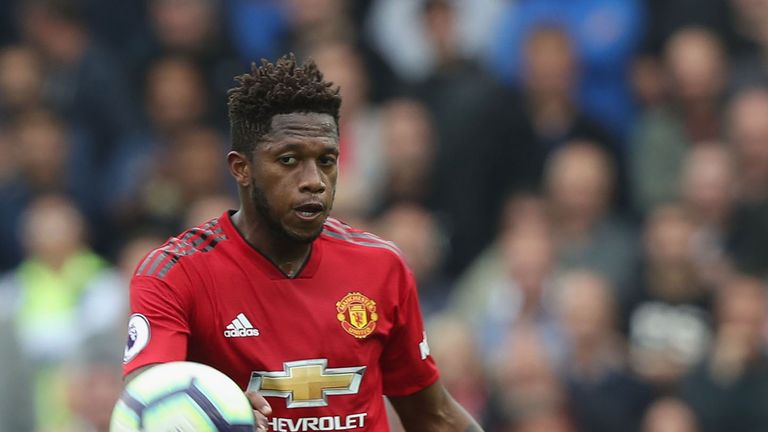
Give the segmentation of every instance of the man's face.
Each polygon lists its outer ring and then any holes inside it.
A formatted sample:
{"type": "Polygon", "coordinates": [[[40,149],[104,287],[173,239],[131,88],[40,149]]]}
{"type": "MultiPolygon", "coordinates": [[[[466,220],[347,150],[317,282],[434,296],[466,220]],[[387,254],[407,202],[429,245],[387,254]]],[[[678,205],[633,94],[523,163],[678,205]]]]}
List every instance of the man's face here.
{"type": "Polygon", "coordinates": [[[250,197],[257,214],[273,233],[293,241],[310,242],[319,236],[332,207],[337,177],[338,135],[334,119],[329,114],[309,113],[292,113],[273,116],[270,133],[257,145],[253,153],[250,197]]]}

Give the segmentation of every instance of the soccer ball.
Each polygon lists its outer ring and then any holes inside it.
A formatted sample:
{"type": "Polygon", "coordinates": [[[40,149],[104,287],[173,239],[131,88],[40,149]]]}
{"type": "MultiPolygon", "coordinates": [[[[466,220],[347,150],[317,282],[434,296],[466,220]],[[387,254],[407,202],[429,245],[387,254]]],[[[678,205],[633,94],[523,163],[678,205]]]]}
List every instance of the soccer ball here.
{"type": "Polygon", "coordinates": [[[235,382],[218,370],[202,364],[191,362],[171,362],[155,366],[140,374],[127,385],[112,414],[110,432],[253,432],[255,423],[254,414],[247,398],[235,382]]]}

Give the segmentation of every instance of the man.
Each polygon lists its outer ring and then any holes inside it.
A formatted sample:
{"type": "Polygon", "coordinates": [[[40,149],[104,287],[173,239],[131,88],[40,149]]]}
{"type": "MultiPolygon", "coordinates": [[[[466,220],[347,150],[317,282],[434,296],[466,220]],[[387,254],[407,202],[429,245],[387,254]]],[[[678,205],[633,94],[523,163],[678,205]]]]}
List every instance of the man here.
{"type": "Polygon", "coordinates": [[[251,73],[238,77],[239,86],[228,93],[233,148],[226,158],[239,188],[240,208],[177,236],[145,257],[131,283],[131,315],[124,363],[128,380],[152,364],[180,360],[203,362],[224,372],[246,389],[256,411],[261,431],[316,430],[318,425],[333,424],[335,430],[388,431],[383,395],[388,396],[407,431],[480,431],[477,425],[442,387],[423,330],[415,284],[397,249],[390,243],[328,217],[332,206],[337,176],[339,94],[310,61],[300,66],[293,56],[252,68],[251,73]]]}

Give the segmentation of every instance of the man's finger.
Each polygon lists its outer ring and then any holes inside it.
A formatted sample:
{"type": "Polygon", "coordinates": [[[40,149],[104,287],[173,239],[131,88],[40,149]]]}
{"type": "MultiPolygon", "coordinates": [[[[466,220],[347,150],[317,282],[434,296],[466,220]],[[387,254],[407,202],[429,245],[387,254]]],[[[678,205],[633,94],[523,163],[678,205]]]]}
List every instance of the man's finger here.
{"type": "Polygon", "coordinates": [[[264,432],[268,431],[268,422],[266,417],[258,411],[254,410],[254,414],[256,427],[255,431],[258,432],[264,432]]]}
{"type": "Polygon", "coordinates": [[[264,397],[258,393],[253,391],[247,391],[246,394],[253,408],[264,416],[268,416],[271,415],[272,411],[271,407],[264,397]]]}

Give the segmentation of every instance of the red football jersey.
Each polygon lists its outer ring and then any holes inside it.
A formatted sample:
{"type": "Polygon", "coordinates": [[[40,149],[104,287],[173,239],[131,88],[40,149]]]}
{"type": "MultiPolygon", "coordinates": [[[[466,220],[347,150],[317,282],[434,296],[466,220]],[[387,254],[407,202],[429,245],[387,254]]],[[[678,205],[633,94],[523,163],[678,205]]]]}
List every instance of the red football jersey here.
{"type": "Polygon", "coordinates": [[[228,212],[171,240],[147,255],[137,269],[130,286],[131,315],[123,368],[126,374],[147,364],[183,360],[205,363],[227,374],[244,389],[258,390],[272,404],[271,431],[291,431],[338,430],[389,431],[382,395],[399,396],[411,394],[433,384],[438,378],[437,368],[429,354],[414,280],[394,245],[373,235],[352,228],[334,219],[328,219],[321,235],[313,242],[309,259],[296,278],[287,278],[271,261],[247,243],[234,226],[228,212]]]}

